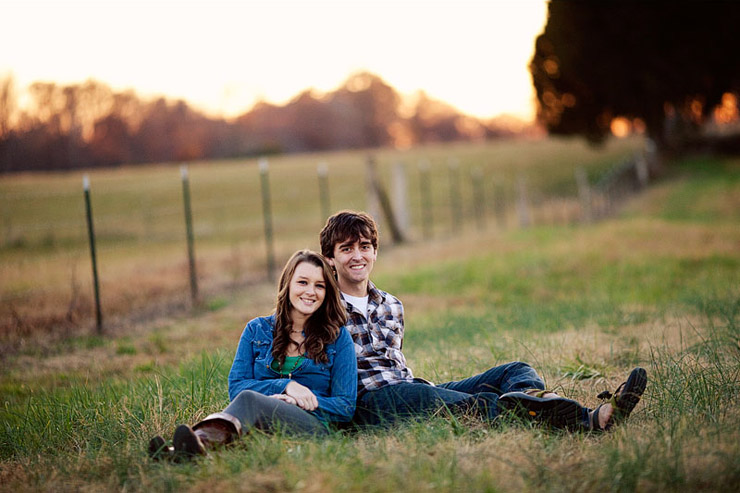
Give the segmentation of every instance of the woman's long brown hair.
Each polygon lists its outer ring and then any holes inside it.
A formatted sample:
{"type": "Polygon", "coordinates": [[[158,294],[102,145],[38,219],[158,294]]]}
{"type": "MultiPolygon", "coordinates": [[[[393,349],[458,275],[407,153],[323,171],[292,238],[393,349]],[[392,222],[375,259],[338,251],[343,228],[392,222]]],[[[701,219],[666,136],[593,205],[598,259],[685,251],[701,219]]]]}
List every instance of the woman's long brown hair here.
{"type": "Polygon", "coordinates": [[[317,362],[329,362],[325,350],[325,346],[335,341],[338,336],[340,328],[346,323],[347,317],[345,308],[342,302],[338,286],[330,266],[322,256],[310,250],[300,250],[293,254],[284,267],[278,285],[278,290],[275,313],[276,317],[272,355],[283,364],[291,342],[290,333],[293,323],[291,316],[291,303],[289,297],[290,282],[298,265],[306,261],[322,269],[325,283],[325,295],[323,303],[307,320],[304,327],[305,339],[304,344],[308,357],[317,362]]]}

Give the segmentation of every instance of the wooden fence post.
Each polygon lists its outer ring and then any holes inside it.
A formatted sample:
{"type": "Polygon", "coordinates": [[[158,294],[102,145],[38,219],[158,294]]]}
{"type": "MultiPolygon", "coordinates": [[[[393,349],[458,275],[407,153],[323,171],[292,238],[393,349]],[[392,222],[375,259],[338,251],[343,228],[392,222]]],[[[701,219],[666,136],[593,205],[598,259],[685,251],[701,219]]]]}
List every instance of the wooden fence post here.
{"type": "Polygon", "coordinates": [[[319,186],[321,216],[321,224],[323,225],[326,220],[331,214],[329,189],[328,180],[328,168],[326,162],[320,162],[317,168],[317,171],[319,186]]]}
{"type": "Polygon", "coordinates": [[[367,205],[367,211],[375,220],[379,228],[381,226],[382,220],[380,208],[380,203],[376,187],[376,172],[374,158],[370,155],[368,155],[366,161],[366,183],[367,205]]]}
{"type": "Polygon", "coordinates": [[[184,209],[186,228],[187,245],[191,296],[192,303],[196,305],[198,298],[198,290],[196,269],[194,249],[194,235],[192,221],[192,215],[188,169],[186,165],[182,165],[180,169],[182,182],[184,205],[184,209]]]}
{"type": "Polygon", "coordinates": [[[269,167],[268,160],[262,157],[259,161],[259,168],[261,183],[263,214],[265,236],[267,260],[267,274],[270,281],[274,281],[275,261],[271,205],[269,185],[269,175],[268,177],[269,167]]]}
{"type": "Polygon", "coordinates": [[[480,232],[486,230],[485,203],[484,187],[483,186],[484,176],[480,168],[476,168],[471,170],[470,174],[472,183],[473,195],[473,209],[475,214],[477,225],[480,232]]]}
{"type": "Polygon", "coordinates": [[[649,182],[649,173],[647,161],[645,157],[644,153],[636,153],[635,158],[635,169],[639,186],[640,188],[644,188],[648,186],[649,182]]]}
{"type": "Polygon", "coordinates": [[[462,215],[461,198],[459,172],[459,161],[455,158],[450,158],[448,164],[449,173],[450,195],[451,219],[451,225],[453,233],[458,232],[461,228],[463,219],[462,215]]]}
{"type": "Polygon", "coordinates": [[[517,205],[520,227],[524,229],[531,225],[531,214],[529,208],[526,179],[521,173],[518,178],[518,200],[517,205]]]}
{"type": "Polygon", "coordinates": [[[581,167],[578,167],[575,172],[575,176],[577,184],[579,199],[581,206],[581,221],[584,223],[590,223],[593,221],[592,200],[591,190],[585,170],[581,167]]]}
{"type": "Polygon", "coordinates": [[[383,212],[385,220],[386,220],[394,243],[399,244],[404,242],[404,235],[398,226],[394,212],[389,198],[378,177],[375,162],[373,156],[368,156],[367,165],[367,169],[368,183],[370,187],[369,193],[376,200],[383,212]]]}
{"type": "Polygon", "coordinates": [[[100,294],[98,273],[96,251],[96,243],[93,222],[91,201],[90,194],[90,183],[88,175],[83,175],[83,186],[86,211],[87,225],[92,265],[95,303],[96,327],[98,334],[102,334],[102,314],[100,298],[100,294]]]}
{"type": "Polygon", "coordinates": [[[426,160],[421,160],[418,165],[420,190],[422,234],[424,239],[431,239],[433,235],[433,212],[432,207],[429,162],[426,160]]]}
{"type": "Polygon", "coordinates": [[[409,227],[407,178],[405,165],[399,161],[394,163],[393,168],[393,180],[392,184],[393,190],[393,203],[397,225],[401,231],[407,232],[409,227]]]}
{"type": "Polygon", "coordinates": [[[495,214],[497,219],[498,227],[502,230],[506,229],[507,224],[506,207],[507,209],[506,203],[507,201],[505,192],[506,188],[501,184],[496,184],[494,190],[494,200],[495,214]]]}

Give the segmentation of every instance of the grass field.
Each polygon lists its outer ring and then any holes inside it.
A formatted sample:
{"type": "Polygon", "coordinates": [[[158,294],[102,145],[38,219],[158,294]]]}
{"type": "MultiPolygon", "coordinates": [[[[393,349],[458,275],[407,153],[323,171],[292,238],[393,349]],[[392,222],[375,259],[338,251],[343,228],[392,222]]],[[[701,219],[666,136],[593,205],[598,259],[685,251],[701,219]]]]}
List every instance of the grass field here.
{"type": "MultiPolygon", "coordinates": [[[[93,292],[81,173],[0,176],[0,332],[0,340],[12,345],[31,334],[70,335],[93,324],[93,292]]],[[[515,227],[515,190],[520,176],[528,181],[531,206],[542,212],[544,198],[574,200],[576,193],[574,170],[582,166],[594,180],[641,146],[638,140],[615,140],[602,149],[593,149],[581,141],[567,140],[515,140],[430,147],[412,151],[378,151],[373,153],[389,194],[394,164],[400,162],[406,167],[410,238],[421,238],[422,211],[419,163],[428,163],[431,198],[430,210],[436,239],[452,235],[453,227],[476,228],[474,209],[479,206],[487,218],[487,227],[515,227]],[[463,224],[453,223],[449,160],[458,162],[463,224]],[[483,195],[482,204],[474,203],[472,170],[479,172],[483,195]]],[[[109,332],[119,332],[135,312],[139,318],[182,312],[189,304],[185,224],[179,166],[173,164],[91,171],[90,175],[92,204],[96,232],[103,316],[109,332]]],[[[255,160],[193,163],[189,168],[199,285],[206,300],[219,296],[230,288],[251,285],[266,279],[266,259],[259,173],[255,160]]],[[[327,163],[330,208],[366,209],[366,151],[271,157],[269,174],[277,264],[281,264],[297,247],[317,248],[317,233],[324,221],[319,202],[317,163],[327,163]]],[[[560,208],[535,216],[536,221],[576,218],[577,208],[560,208]]]]}
{"type": "MultiPolygon", "coordinates": [[[[740,159],[691,158],[677,163],[665,179],[625,205],[616,217],[588,226],[536,226],[532,228],[478,231],[468,226],[455,236],[440,234],[433,240],[381,249],[373,278],[379,286],[400,296],[406,307],[405,355],[417,375],[436,381],[460,378],[510,360],[530,361],[544,376],[548,385],[593,407],[599,391],[615,388],[635,364],[646,368],[650,379],[645,396],[628,422],[606,435],[568,434],[504,421],[492,427],[466,416],[440,416],[386,430],[333,435],[321,440],[254,434],[200,462],[184,465],[151,463],[144,450],[150,435],[172,432],[177,423],[194,421],[227,404],[226,377],[242,327],[249,318],[270,311],[275,289],[266,282],[254,282],[246,288],[226,291],[190,313],[130,324],[117,335],[102,337],[82,332],[44,346],[25,345],[5,357],[0,382],[0,490],[252,491],[737,491],[740,471],[740,159]]],[[[576,145],[559,148],[559,160],[570,162],[567,152],[588,152],[576,145]]],[[[313,203],[310,213],[319,221],[318,205],[313,203]]]]}

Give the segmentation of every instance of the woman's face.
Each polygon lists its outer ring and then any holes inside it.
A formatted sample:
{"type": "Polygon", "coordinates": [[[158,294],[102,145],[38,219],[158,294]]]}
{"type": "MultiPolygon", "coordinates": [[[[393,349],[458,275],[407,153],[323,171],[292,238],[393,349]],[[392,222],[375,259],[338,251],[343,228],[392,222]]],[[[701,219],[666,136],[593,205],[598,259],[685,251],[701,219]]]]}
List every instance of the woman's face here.
{"type": "Polygon", "coordinates": [[[297,265],[294,273],[290,281],[289,290],[289,300],[291,304],[291,314],[294,321],[301,318],[306,319],[318,309],[324,301],[326,290],[326,285],[322,268],[319,267],[309,262],[302,262],[297,265]]]}

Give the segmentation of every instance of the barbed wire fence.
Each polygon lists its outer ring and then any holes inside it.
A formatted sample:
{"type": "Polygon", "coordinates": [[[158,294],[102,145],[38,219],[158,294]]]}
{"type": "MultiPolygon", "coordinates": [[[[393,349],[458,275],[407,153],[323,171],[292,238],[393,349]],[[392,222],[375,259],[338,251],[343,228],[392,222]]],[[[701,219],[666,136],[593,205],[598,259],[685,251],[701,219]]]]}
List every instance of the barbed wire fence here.
{"type": "MultiPolygon", "coordinates": [[[[365,209],[375,217],[387,242],[397,245],[410,242],[441,240],[470,232],[505,231],[510,228],[587,224],[612,216],[627,199],[647,186],[659,164],[654,149],[648,145],[645,150],[617,164],[596,179],[589,179],[584,168],[577,168],[574,177],[577,193],[573,195],[549,194],[532,186],[525,172],[504,179],[486,174],[486,168],[476,163],[463,167],[457,157],[450,157],[443,164],[424,157],[415,163],[396,161],[379,165],[374,155],[368,155],[365,167],[365,198],[355,197],[349,203],[330,197],[330,183],[334,180],[325,161],[317,163],[315,185],[300,183],[300,190],[316,202],[321,222],[316,223],[315,234],[332,211],[331,207],[365,209]]],[[[109,324],[102,323],[106,313],[105,290],[121,278],[99,284],[98,269],[106,271],[96,250],[115,247],[115,238],[136,239],[139,244],[185,241],[187,255],[182,262],[188,267],[171,270],[164,288],[152,290],[164,296],[171,291],[179,292],[174,311],[180,311],[201,304],[224,289],[223,283],[203,292],[201,281],[211,276],[219,266],[210,265],[207,256],[196,257],[196,241],[207,241],[209,230],[217,230],[217,225],[199,224],[199,215],[227,213],[245,204],[225,197],[202,198],[193,206],[190,188],[192,177],[184,165],[180,169],[183,206],[154,204],[159,200],[151,195],[136,207],[120,210],[108,207],[104,214],[93,217],[91,193],[100,196],[105,190],[96,190],[87,177],[83,186],[85,215],[75,218],[53,218],[51,223],[42,221],[18,226],[14,225],[9,207],[3,207],[3,248],[23,251],[27,237],[36,237],[39,245],[53,251],[56,243],[68,243],[87,232],[89,236],[89,250],[86,256],[78,249],[71,253],[75,266],[71,269],[69,302],[55,308],[43,307],[41,316],[34,318],[35,305],[54,290],[43,288],[43,280],[27,280],[35,296],[20,291],[2,294],[2,333],[30,336],[37,329],[53,330],[54,326],[81,327],[90,323],[94,311],[96,328],[101,334],[109,324]],[[93,288],[91,293],[82,293],[77,263],[82,264],[85,256],[92,261],[93,288]],[[191,293],[189,303],[182,300],[185,292],[191,293]],[[141,221],[126,221],[137,214],[141,221]],[[184,269],[188,274],[177,280],[184,269]]],[[[262,216],[261,225],[253,217],[249,225],[225,225],[232,236],[247,233],[253,242],[264,240],[264,261],[253,259],[245,270],[238,247],[232,247],[230,268],[249,272],[248,280],[229,283],[231,288],[274,279],[279,257],[302,246],[303,240],[289,247],[290,239],[280,240],[279,235],[291,228],[290,210],[275,217],[271,188],[284,188],[285,183],[269,179],[270,165],[267,158],[259,159],[259,191],[262,216]]],[[[57,199],[62,202],[71,200],[67,192],[38,191],[31,195],[37,200],[57,199]]],[[[141,191],[138,185],[128,189],[119,187],[118,192],[141,191]]],[[[162,190],[152,184],[152,192],[162,190]]],[[[131,314],[117,313],[125,318],[131,314]]]]}

